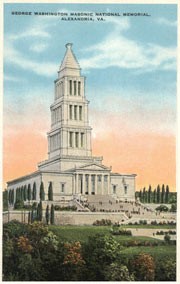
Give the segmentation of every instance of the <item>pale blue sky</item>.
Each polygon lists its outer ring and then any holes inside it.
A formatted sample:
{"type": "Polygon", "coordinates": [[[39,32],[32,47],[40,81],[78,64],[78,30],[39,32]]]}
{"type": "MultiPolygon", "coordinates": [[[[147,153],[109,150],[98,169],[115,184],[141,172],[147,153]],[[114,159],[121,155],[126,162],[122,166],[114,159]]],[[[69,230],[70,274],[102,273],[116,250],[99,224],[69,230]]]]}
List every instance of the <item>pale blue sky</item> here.
{"type": "Polygon", "coordinates": [[[26,111],[26,107],[33,104],[36,108],[36,100],[41,101],[45,111],[49,116],[49,106],[53,101],[54,96],[53,92],[54,88],[53,83],[57,76],[57,71],[65,52],[65,46],[66,42],[72,42],[74,52],[82,68],[82,73],[87,77],[86,88],[86,94],[91,103],[90,107],[99,111],[107,111],[123,113],[130,113],[140,111],[143,117],[144,129],[154,113],[163,112],[167,115],[151,127],[156,131],[168,131],[172,134],[175,129],[176,95],[176,57],[177,35],[177,5],[170,5],[108,4],[5,4],[4,11],[4,108],[10,110],[15,110],[23,115],[26,111]],[[127,12],[147,12],[149,17],[107,17],[101,23],[96,20],[88,22],[61,21],[60,17],[50,16],[12,16],[11,11],[68,12],[117,12],[121,14],[127,12]],[[118,99],[109,106],[110,97],[118,99]]]}

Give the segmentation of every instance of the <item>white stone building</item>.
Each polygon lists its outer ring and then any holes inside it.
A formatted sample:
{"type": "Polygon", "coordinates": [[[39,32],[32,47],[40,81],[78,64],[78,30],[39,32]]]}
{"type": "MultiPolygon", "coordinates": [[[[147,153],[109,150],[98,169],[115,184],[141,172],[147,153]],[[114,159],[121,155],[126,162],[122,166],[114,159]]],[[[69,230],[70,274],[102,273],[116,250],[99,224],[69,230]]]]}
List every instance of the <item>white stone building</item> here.
{"type": "Polygon", "coordinates": [[[37,191],[36,200],[39,200],[39,190],[41,182],[43,182],[46,196],[45,199],[48,200],[48,187],[50,182],[52,182],[54,201],[71,200],[75,198],[88,198],[89,195],[110,195],[122,200],[126,201],[135,200],[135,174],[125,174],[113,173],[110,168],[103,165],[102,162],[103,158],[92,156],[91,143],[91,132],[92,128],[89,126],[88,111],[88,101],[85,96],[85,77],[81,75],[81,70],[78,62],[72,50],[72,44],[68,43],[66,46],[66,52],[63,60],[58,72],[58,77],[55,81],[55,88],[54,103],[50,106],[51,114],[51,130],[47,133],[48,139],[48,159],[38,164],[38,170],[35,172],[8,182],[8,190],[20,188],[30,185],[32,189],[35,182],[37,191]]]}

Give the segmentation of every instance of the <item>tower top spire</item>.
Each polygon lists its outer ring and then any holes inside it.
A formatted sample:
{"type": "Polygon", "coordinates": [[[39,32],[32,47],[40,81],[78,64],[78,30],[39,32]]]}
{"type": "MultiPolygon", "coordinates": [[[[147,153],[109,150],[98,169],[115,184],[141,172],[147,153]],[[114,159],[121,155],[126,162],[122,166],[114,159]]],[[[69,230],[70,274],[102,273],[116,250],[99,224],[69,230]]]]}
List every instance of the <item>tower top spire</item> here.
{"type": "Polygon", "coordinates": [[[80,66],[76,58],[76,57],[73,52],[72,47],[73,44],[72,43],[68,43],[64,46],[66,47],[66,52],[62,62],[60,66],[59,72],[59,77],[68,76],[72,76],[72,75],[76,76],[80,76],[80,66]]]}

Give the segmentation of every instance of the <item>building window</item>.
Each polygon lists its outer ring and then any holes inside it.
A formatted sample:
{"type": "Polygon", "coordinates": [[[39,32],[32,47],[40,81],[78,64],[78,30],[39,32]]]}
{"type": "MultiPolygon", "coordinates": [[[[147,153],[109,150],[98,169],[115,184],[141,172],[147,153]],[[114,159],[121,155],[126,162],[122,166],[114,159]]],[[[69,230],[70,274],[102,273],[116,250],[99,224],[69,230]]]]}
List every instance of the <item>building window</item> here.
{"type": "Polygon", "coordinates": [[[65,183],[61,183],[61,193],[65,193],[65,183]]]}
{"type": "Polygon", "coordinates": [[[77,92],[76,91],[76,81],[74,81],[74,95],[75,97],[77,92]]]}
{"type": "Polygon", "coordinates": [[[77,120],[77,106],[75,104],[74,109],[74,119],[77,120]]]}
{"type": "Polygon", "coordinates": [[[78,96],[82,95],[81,94],[81,82],[78,82],[78,96]]]}
{"type": "Polygon", "coordinates": [[[78,138],[79,134],[77,131],[75,134],[75,146],[78,147],[79,142],[78,144],[79,141],[78,140],[79,136],[78,138]]]}
{"type": "Polygon", "coordinates": [[[92,191],[91,194],[95,194],[95,175],[91,175],[92,191]]]}
{"type": "Polygon", "coordinates": [[[127,185],[124,185],[124,193],[127,194],[127,185]]]}
{"type": "Polygon", "coordinates": [[[98,175],[98,182],[101,182],[101,175],[98,175]]]}
{"type": "Polygon", "coordinates": [[[69,108],[69,118],[72,119],[72,105],[70,105],[69,108]]]}
{"type": "Polygon", "coordinates": [[[81,147],[85,146],[84,145],[84,133],[81,133],[81,147]]]}
{"type": "Polygon", "coordinates": [[[79,120],[82,120],[82,106],[79,106],[79,120]]]}
{"type": "Polygon", "coordinates": [[[69,132],[69,146],[72,147],[73,147],[73,132],[69,132]]]}
{"type": "Polygon", "coordinates": [[[107,182],[108,180],[108,176],[106,174],[104,177],[104,182],[107,182]]]}
{"type": "Polygon", "coordinates": [[[85,179],[86,189],[85,194],[88,194],[88,187],[89,179],[89,175],[85,175],[85,179]]]}
{"type": "Polygon", "coordinates": [[[116,185],[113,185],[113,194],[116,194],[116,185]]]}
{"type": "Polygon", "coordinates": [[[72,80],[70,80],[69,83],[69,90],[71,96],[72,94],[72,80]]]}

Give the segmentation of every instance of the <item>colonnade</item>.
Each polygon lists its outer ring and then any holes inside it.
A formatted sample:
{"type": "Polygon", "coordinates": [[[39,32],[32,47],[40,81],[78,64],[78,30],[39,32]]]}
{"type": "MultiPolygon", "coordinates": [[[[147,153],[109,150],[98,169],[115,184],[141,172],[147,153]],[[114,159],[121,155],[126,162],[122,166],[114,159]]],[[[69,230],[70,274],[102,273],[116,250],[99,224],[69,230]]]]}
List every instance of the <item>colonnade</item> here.
{"type": "Polygon", "coordinates": [[[109,194],[110,192],[110,175],[106,173],[104,174],[97,174],[91,173],[87,174],[81,173],[76,173],[75,176],[74,190],[74,194],[87,194],[91,195],[92,194],[109,194]]]}

